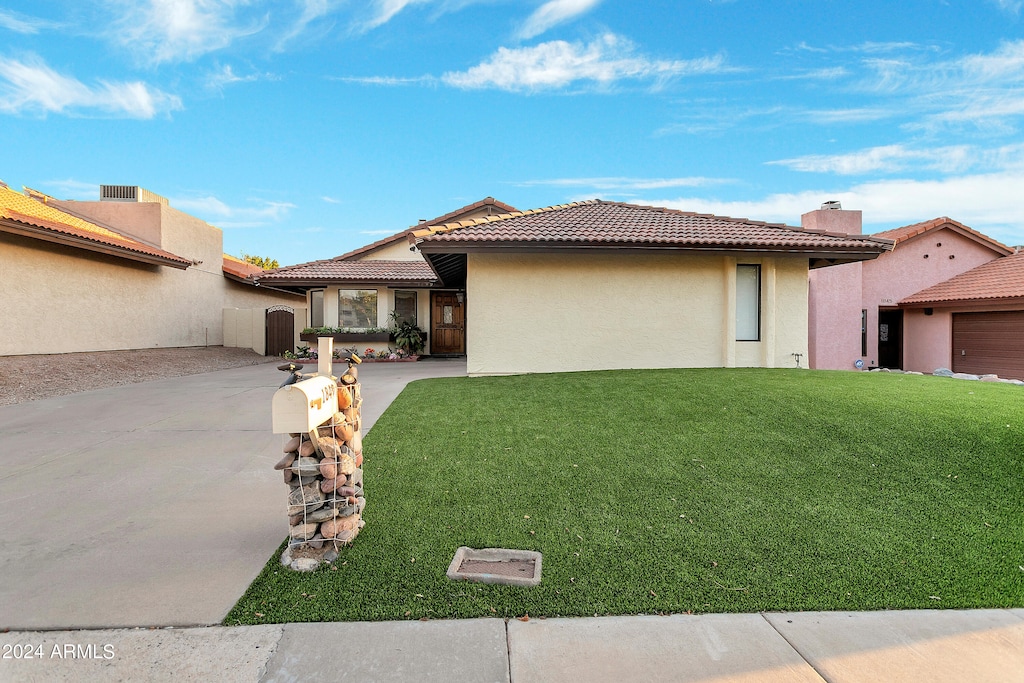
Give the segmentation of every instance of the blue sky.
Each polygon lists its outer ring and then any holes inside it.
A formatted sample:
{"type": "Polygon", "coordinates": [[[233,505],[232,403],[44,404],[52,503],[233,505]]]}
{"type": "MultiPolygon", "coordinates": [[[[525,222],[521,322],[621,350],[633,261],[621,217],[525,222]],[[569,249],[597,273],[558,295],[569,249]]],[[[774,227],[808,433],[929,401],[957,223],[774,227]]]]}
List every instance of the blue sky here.
{"type": "Polygon", "coordinates": [[[0,180],[66,198],[96,200],[100,183],[141,185],[224,230],[226,252],[267,255],[287,264],[331,257],[489,195],[523,210],[594,197],[793,224],[827,199],[864,212],[865,231],[872,232],[947,215],[1011,245],[1024,243],[1024,34],[1021,0],[908,0],[897,2],[694,0],[627,2],[620,0],[6,0],[0,8],[0,180]]]}

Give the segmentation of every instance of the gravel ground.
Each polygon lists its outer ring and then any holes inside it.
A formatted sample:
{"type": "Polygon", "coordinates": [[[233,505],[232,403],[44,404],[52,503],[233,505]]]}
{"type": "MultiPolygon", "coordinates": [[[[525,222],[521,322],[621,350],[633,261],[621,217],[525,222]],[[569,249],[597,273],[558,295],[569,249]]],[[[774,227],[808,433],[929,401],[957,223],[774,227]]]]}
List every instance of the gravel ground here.
{"type": "Polygon", "coordinates": [[[130,384],[157,379],[190,375],[243,366],[279,362],[280,358],[261,356],[249,349],[214,347],[169,348],[42,355],[6,356],[0,358],[0,406],[65,395],[112,386],[130,384]]]}

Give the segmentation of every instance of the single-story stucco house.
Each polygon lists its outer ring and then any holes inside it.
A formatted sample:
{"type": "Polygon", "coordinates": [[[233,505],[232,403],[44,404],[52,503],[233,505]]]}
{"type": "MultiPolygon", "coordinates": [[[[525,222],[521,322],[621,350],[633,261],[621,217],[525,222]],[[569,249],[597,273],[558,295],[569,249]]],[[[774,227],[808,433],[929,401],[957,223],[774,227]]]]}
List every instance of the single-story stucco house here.
{"type": "MultiPolygon", "coordinates": [[[[808,270],[874,259],[891,248],[892,240],[805,227],[798,227],[597,200],[419,226],[408,235],[409,244],[423,254],[436,276],[436,287],[464,295],[467,363],[469,375],[635,368],[714,367],[806,367],[808,350],[808,270]]],[[[456,314],[444,306],[439,313],[445,321],[456,314]]]]}
{"type": "MultiPolygon", "coordinates": [[[[1024,323],[1024,287],[1018,292],[1014,287],[1024,276],[1013,277],[1020,267],[1013,249],[951,218],[942,217],[877,233],[873,237],[893,240],[894,248],[874,260],[846,264],[809,273],[810,367],[820,369],[890,368],[929,373],[942,367],[1012,376],[1020,371],[1014,363],[1004,363],[999,358],[1024,357],[1023,335],[1013,331],[1024,323]],[[982,325],[981,335],[988,340],[980,347],[966,342],[962,329],[970,335],[974,323],[982,325]],[[984,313],[997,313],[993,323],[979,314],[984,313]],[[998,272],[1005,282],[998,282],[989,274],[998,272]]],[[[834,208],[805,215],[802,224],[853,234],[861,233],[861,212],[845,210],[834,208]]]]}
{"type": "MultiPolygon", "coordinates": [[[[307,326],[313,328],[325,327],[350,329],[387,328],[392,313],[421,327],[427,334],[425,352],[435,356],[465,355],[465,289],[443,284],[421,254],[407,242],[413,227],[336,257],[284,267],[263,273],[258,279],[260,284],[302,293],[307,297],[307,326]]],[[[432,225],[509,213],[516,210],[490,196],[433,219],[420,221],[420,225],[432,225]]],[[[368,347],[379,351],[389,347],[387,340],[345,341],[363,354],[368,347]]]]}
{"type": "MultiPolygon", "coordinates": [[[[5,320],[0,329],[0,355],[38,354],[165,347],[241,345],[265,352],[263,315],[248,315],[241,334],[233,327],[225,332],[226,311],[264,312],[277,306],[294,311],[305,320],[304,299],[294,293],[257,287],[255,277],[261,270],[223,253],[223,237],[220,229],[171,207],[166,199],[135,186],[101,186],[100,201],[63,201],[31,189],[19,194],[0,182],[0,282],[5,320]],[[227,343],[242,336],[247,344],[227,343]]],[[[298,332],[291,330],[289,336],[288,348],[293,348],[298,332]]]]}

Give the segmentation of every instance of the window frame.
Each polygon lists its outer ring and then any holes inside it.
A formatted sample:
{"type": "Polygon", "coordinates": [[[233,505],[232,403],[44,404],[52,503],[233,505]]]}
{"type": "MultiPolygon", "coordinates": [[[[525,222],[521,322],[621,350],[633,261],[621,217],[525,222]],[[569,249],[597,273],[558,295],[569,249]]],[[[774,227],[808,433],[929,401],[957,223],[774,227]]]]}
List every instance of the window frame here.
{"type": "Polygon", "coordinates": [[[396,289],[393,293],[393,305],[392,312],[397,323],[405,322],[406,318],[399,318],[398,313],[398,303],[399,295],[411,295],[412,301],[412,316],[408,321],[412,324],[418,326],[418,292],[414,290],[400,290],[396,289]]]}
{"type": "Polygon", "coordinates": [[[310,290],[309,307],[310,328],[317,328],[324,327],[326,318],[325,301],[325,289],[315,289],[310,290]],[[316,306],[316,298],[319,297],[319,307],[316,306]],[[317,317],[317,310],[319,314],[317,317]]]}
{"type": "MultiPolygon", "coordinates": [[[[736,331],[735,337],[737,342],[761,342],[762,326],[761,321],[762,315],[761,294],[762,296],[761,264],[736,264],[736,309],[735,313],[736,331]],[[741,277],[741,273],[746,271],[755,273],[755,288],[753,293],[754,301],[754,336],[750,338],[741,336],[741,323],[741,282],[746,283],[746,279],[741,277]]],[[[744,311],[749,307],[743,306],[744,311]]]]}
{"type": "Polygon", "coordinates": [[[356,330],[374,328],[378,327],[379,295],[379,290],[375,288],[371,289],[344,289],[338,288],[338,326],[339,328],[356,330]],[[373,303],[372,320],[367,320],[368,324],[364,325],[360,324],[346,324],[343,317],[343,300],[345,293],[356,294],[348,299],[358,299],[363,294],[373,292],[373,303]]]}

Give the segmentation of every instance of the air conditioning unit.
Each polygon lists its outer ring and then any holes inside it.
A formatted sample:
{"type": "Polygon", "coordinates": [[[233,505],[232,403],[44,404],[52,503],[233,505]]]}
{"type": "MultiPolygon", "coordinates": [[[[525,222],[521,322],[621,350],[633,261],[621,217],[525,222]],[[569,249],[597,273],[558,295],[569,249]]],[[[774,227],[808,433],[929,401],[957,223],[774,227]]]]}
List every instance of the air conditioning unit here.
{"type": "Polygon", "coordinates": [[[169,205],[168,199],[163,197],[138,186],[116,185],[100,185],[100,201],[131,202],[154,202],[169,205]]]}

